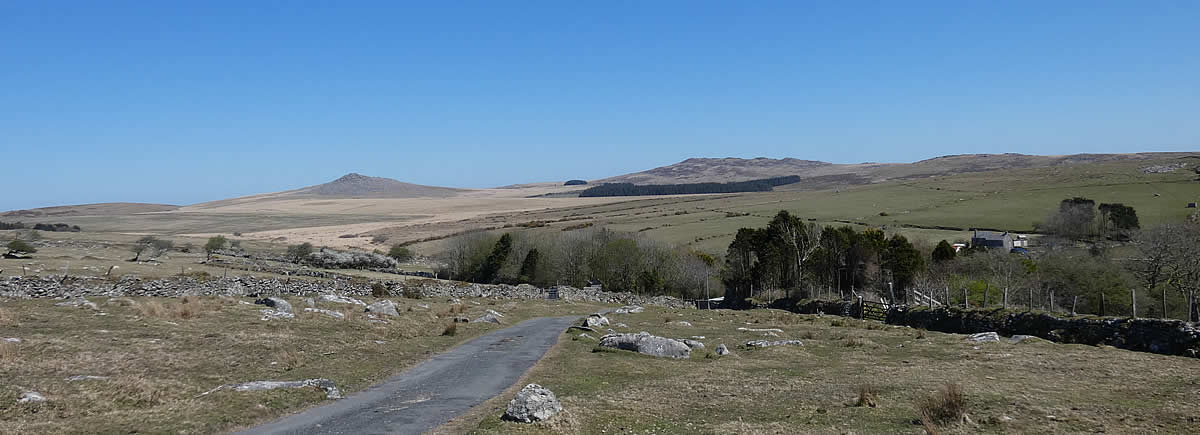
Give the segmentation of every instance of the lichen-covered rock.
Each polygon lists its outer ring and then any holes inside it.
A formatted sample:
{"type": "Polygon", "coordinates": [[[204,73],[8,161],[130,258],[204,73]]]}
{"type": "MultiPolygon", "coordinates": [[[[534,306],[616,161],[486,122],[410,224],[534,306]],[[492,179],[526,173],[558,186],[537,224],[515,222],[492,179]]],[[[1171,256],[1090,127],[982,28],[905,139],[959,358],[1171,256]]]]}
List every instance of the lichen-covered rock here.
{"type": "Polygon", "coordinates": [[[17,401],[19,403],[33,403],[44,402],[47,400],[44,396],[37,392],[30,391],[22,394],[17,401]]]}
{"type": "Polygon", "coordinates": [[[986,343],[999,342],[1000,340],[998,333],[994,332],[983,332],[969,335],[966,340],[973,343],[986,343]]]}
{"type": "Polygon", "coordinates": [[[552,391],[537,384],[529,384],[519,391],[515,397],[510,401],[503,416],[505,420],[529,423],[545,420],[562,411],[562,405],[552,391]]]}
{"type": "Polygon", "coordinates": [[[632,351],[658,357],[689,358],[691,349],[685,344],[677,340],[651,335],[644,331],[636,334],[616,333],[603,336],[599,345],[605,347],[632,351]]]}
{"type": "Polygon", "coordinates": [[[608,319],[604,316],[598,313],[593,313],[586,317],[583,321],[582,325],[588,327],[592,328],[596,328],[602,326],[608,326],[610,323],[608,319]]]}
{"type": "Polygon", "coordinates": [[[255,304],[265,305],[279,312],[290,313],[294,313],[293,309],[290,303],[281,298],[275,297],[267,297],[255,301],[255,304]]]}
{"type": "Polygon", "coordinates": [[[629,314],[640,313],[644,311],[644,308],[640,306],[624,306],[613,311],[617,314],[629,314]]]}
{"type": "Polygon", "coordinates": [[[500,318],[493,312],[488,312],[482,316],[471,321],[471,323],[486,323],[501,324],[500,318]]]}
{"type": "Polygon", "coordinates": [[[803,346],[803,343],[799,340],[779,340],[775,341],[761,340],[750,340],[752,341],[747,341],[745,345],[748,347],[756,347],[761,348],[785,345],[790,345],[803,346]]]}
{"type": "Polygon", "coordinates": [[[395,317],[400,316],[393,301],[384,299],[377,301],[366,306],[365,312],[378,314],[395,317]]]}
{"type": "Polygon", "coordinates": [[[705,349],[705,345],[701,342],[697,340],[691,339],[676,339],[686,345],[690,348],[695,349],[705,349]]]}
{"type": "Polygon", "coordinates": [[[311,308],[306,307],[303,311],[316,313],[325,315],[333,318],[340,319],[345,319],[345,314],[341,312],[323,309],[311,308]]]}
{"type": "Polygon", "coordinates": [[[360,300],[348,297],[331,294],[323,294],[318,296],[317,301],[325,303],[331,303],[348,304],[366,306],[367,304],[360,300]]]}
{"type": "Polygon", "coordinates": [[[715,349],[715,353],[720,356],[723,356],[728,355],[731,353],[728,349],[725,344],[719,344],[715,349]]]}
{"type": "Polygon", "coordinates": [[[220,390],[227,389],[240,392],[261,391],[271,390],[285,388],[289,389],[294,388],[315,387],[324,390],[328,399],[339,399],[343,398],[342,394],[334,382],[328,379],[319,378],[300,381],[255,381],[237,384],[229,384],[220,386],[201,394],[200,396],[207,395],[220,390]]]}

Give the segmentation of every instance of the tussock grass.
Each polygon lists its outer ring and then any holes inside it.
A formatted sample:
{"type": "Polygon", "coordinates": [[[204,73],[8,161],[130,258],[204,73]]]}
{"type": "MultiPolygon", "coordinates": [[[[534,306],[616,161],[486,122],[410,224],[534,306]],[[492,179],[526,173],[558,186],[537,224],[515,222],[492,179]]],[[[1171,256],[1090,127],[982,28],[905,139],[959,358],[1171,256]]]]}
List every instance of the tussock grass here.
{"type": "Polygon", "coordinates": [[[855,386],[855,390],[857,398],[853,406],[860,407],[869,407],[873,408],[877,406],[878,389],[873,384],[867,383],[863,383],[855,386]]]}
{"type": "Polygon", "coordinates": [[[966,414],[967,401],[961,385],[952,382],[946,384],[940,389],[927,395],[918,398],[915,405],[922,423],[928,430],[930,426],[942,426],[961,422],[966,414]]]}
{"type": "Polygon", "coordinates": [[[228,301],[207,297],[185,296],[177,301],[145,300],[133,306],[144,316],[168,319],[191,319],[210,312],[220,311],[222,307],[228,301]]]}
{"type": "Polygon", "coordinates": [[[0,362],[7,362],[16,360],[19,356],[18,349],[18,344],[4,341],[0,341],[0,362]]]}
{"type": "Polygon", "coordinates": [[[457,323],[449,323],[444,329],[441,335],[444,336],[457,336],[457,323]]]}
{"type": "Polygon", "coordinates": [[[16,314],[12,312],[8,309],[0,307],[0,326],[11,326],[15,327],[20,325],[18,320],[16,314]]]}

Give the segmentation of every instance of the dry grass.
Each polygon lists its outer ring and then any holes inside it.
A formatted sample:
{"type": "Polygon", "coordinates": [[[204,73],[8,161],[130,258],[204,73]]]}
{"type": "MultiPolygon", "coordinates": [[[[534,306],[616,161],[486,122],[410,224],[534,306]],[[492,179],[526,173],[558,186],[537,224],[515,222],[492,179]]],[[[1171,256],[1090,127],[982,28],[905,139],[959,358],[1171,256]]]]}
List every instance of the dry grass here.
{"type": "Polygon", "coordinates": [[[19,357],[18,348],[18,344],[5,341],[0,341],[0,362],[5,362],[14,361],[19,357]]]}
{"type": "MultiPolygon", "coordinates": [[[[0,433],[223,433],[325,402],[325,394],[307,389],[255,393],[226,391],[196,397],[220,385],[259,380],[297,380],[319,377],[332,379],[346,394],[356,392],[470,338],[499,327],[491,324],[456,324],[456,336],[440,336],[447,324],[432,313],[450,308],[447,302],[430,301],[430,308],[367,322],[360,306],[330,307],[347,313],[349,321],[339,321],[324,315],[298,315],[295,319],[261,320],[261,305],[243,305],[236,299],[189,296],[181,299],[129,298],[130,303],[119,300],[101,305],[104,317],[91,310],[70,310],[54,306],[52,300],[3,300],[5,310],[22,315],[20,327],[0,326],[0,337],[21,337],[23,343],[0,342],[0,433]],[[38,391],[50,400],[37,404],[13,405],[24,391],[38,391]],[[67,381],[78,374],[103,378],[67,381]]],[[[515,322],[537,315],[583,314],[597,310],[596,305],[552,304],[533,301],[514,306],[503,312],[515,322]]]]}
{"type": "Polygon", "coordinates": [[[444,336],[457,336],[457,323],[449,323],[444,329],[441,335],[444,336]]]}
{"type": "Polygon", "coordinates": [[[876,387],[868,382],[856,385],[855,390],[857,395],[857,399],[853,405],[857,407],[868,407],[873,408],[877,406],[878,391],[876,387]]]}
{"type": "Polygon", "coordinates": [[[916,407],[922,423],[927,429],[931,426],[941,426],[960,423],[966,415],[967,400],[962,388],[958,383],[947,383],[941,389],[917,399],[916,407]]]}
{"type": "Polygon", "coordinates": [[[9,310],[0,306],[0,326],[10,326],[15,327],[20,326],[17,316],[9,310]]]}

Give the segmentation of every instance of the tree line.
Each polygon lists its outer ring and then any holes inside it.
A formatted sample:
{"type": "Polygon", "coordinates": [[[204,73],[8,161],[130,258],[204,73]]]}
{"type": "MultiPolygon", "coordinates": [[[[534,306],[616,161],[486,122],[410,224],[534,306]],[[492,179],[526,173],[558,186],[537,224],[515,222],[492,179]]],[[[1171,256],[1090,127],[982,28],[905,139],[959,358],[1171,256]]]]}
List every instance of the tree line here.
{"type": "Polygon", "coordinates": [[[756,192],[772,191],[774,187],[801,182],[801,176],[784,176],[771,178],[738,182],[720,183],[699,183],[652,185],[637,185],[630,183],[608,183],[588,188],[580,193],[581,197],[639,196],[661,195],[756,192]]]}
{"type": "Polygon", "coordinates": [[[0,222],[0,230],[11,230],[30,229],[38,231],[59,232],[80,232],[81,228],[77,225],[71,225],[63,223],[53,223],[55,224],[39,223],[35,224],[31,227],[27,224],[17,221],[19,222],[0,222]]]}
{"type": "Polygon", "coordinates": [[[447,250],[440,259],[445,266],[438,274],[459,280],[480,283],[526,283],[546,287],[560,284],[581,287],[596,282],[609,291],[626,291],[650,295],[662,294],[689,297],[701,297],[707,281],[716,275],[717,260],[708,254],[659,242],[637,234],[589,228],[575,231],[547,233],[509,233],[499,234],[477,233],[450,239],[447,250]]]}

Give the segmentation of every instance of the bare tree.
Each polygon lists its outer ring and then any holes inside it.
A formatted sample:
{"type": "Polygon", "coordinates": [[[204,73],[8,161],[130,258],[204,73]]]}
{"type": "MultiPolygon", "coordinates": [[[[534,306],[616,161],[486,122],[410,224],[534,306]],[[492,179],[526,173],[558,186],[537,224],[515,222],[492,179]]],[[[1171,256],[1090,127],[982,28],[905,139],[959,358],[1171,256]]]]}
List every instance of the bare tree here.
{"type": "Polygon", "coordinates": [[[1137,248],[1137,255],[1127,260],[1126,266],[1142,283],[1148,294],[1158,288],[1161,292],[1161,300],[1163,317],[1167,317],[1167,286],[1162,284],[1168,279],[1171,272],[1170,267],[1176,251],[1187,248],[1179,246],[1181,233],[1185,231],[1184,225],[1163,224],[1147,230],[1139,231],[1132,241],[1132,245],[1137,248]]]}

